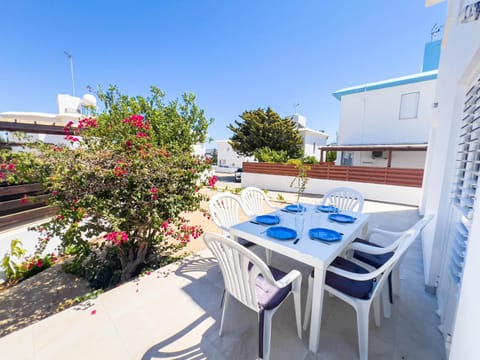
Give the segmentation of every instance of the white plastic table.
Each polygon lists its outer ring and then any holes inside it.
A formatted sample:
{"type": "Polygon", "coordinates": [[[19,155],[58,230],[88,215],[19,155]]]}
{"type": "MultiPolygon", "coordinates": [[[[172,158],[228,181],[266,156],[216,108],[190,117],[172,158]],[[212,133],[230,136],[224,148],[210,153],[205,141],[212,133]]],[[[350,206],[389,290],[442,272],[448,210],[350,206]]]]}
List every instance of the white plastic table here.
{"type": "MultiPolygon", "coordinates": [[[[315,212],[316,206],[304,204],[308,211],[304,214],[305,220],[304,231],[298,243],[294,245],[293,240],[277,240],[267,236],[266,231],[268,227],[247,221],[236,225],[230,228],[230,234],[233,239],[237,237],[242,238],[278,253],[284,255],[313,267],[315,272],[313,284],[312,313],[311,313],[309,347],[310,351],[317,353],[319,344],[323,301],[323,287],[325,279],[326,269],[335,258],[342,253],[346,246],[361,234],[362,230],[367,224],[369,214],[349,212],[341,212],[355,217],[356,221],[349,224],[333,222],[328,219],[328,213],[315,212]],[[341,232],[343,236],[341,241],[326,244],[322,242],[310,239],[307,230],[318,227],[325,228],[341,232]]],[[[295,214],[279,211],[272,213],[281,219],[279,226],[295,229],[295,214]]]]}

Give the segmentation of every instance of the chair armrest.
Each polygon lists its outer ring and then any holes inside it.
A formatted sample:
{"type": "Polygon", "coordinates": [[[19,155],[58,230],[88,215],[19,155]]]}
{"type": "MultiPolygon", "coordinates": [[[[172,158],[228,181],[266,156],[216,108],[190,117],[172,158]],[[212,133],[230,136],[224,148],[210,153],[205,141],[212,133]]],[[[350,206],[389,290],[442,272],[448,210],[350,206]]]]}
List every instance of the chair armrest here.
{"type": "Polygon", "coordinates": [[[373,246],[361,243],[356,242],[352,242],[347,248],[346,250],[356,250],[371,254],[376,255],[384,254],[392,251],[389,245],[389,247],[383,247],[373,246]]]}
{"type": "Polygon", "coordinates": [[[401,231],[398,231],[400,232],[386,230],[378,228],[374,228],[370,230],[368,236],[369,237],[373,234],[379,234],[391,236],[395,236],[399,237],[400,236],[405,232],[401,231]]]}
{"type": "Polygon", "coordinates": [[[288,285],[297,280],[297,281],[301,282],[302,277],[301,273],[297,270],[292,270],[282,278],[276,281],[275,280],[275,285],[279,288],[283,288],[288,285]]]}
{"type": "Polygon", "coordinates": [[[360,281],[367,281],[375,278],[382,273],[381,272],[381,271],[376,270],[368,273],[365,273],[361,274],[348,271],[342,269],[332,265],[327,268],[327,271],[329,271],[336,274],[349,279],[360,281]]]}

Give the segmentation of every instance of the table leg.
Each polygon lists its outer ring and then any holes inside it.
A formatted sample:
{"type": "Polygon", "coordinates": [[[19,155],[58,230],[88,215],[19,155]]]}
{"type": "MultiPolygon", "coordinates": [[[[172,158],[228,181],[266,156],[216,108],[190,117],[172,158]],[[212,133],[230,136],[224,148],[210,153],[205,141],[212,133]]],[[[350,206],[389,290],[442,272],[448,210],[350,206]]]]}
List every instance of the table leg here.
{"type": "Polygon", "coordinates": [[[310,328],[309,350],[314,353],[318,352],[322,316],[323,300],[323,288],[325,277],[325,270],[321,268],[315,267],[314,274],[313,284],[312,305],[310,328]]]}

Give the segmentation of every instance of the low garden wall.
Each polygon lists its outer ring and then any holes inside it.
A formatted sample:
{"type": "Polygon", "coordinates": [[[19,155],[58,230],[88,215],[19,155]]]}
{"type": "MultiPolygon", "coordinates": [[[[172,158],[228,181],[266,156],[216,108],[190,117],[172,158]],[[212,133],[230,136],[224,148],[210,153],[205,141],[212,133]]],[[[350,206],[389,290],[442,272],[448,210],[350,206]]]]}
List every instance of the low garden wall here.
{"type": "MultiPolygon", "coordinates": [[[[310,179],[305,192],[311,194],[323,194],[332,188],[344,186],[354,188],[362,193],[366,199],[417,206],[421,205],[422,191],[423,169],[415,169],[378,168],[368,167],[354,167],[327,165],[312,165],[308,175],[310,179]]],[[[289,192],[297,191],[289,185],[297,173],[295,166],[288,164],[256,163],[243,163],[242,187],[255,186],[264,189],[289,192]]]]}

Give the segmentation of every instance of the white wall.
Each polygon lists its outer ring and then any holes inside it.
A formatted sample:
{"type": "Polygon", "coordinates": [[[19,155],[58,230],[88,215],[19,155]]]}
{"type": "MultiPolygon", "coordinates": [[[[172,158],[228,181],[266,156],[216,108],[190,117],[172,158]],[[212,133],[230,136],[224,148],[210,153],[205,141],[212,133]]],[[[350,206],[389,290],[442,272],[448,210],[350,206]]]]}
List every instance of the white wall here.
{"type": "MultiPolygon", "coordinates": [[[[309,179],[305,193],[312,194],[323,194],[329,190],[336,187],[350,187],[355,189],[362,193],[365,199],[379,201],[417,206],[421,203],[422,189],[418,188],[389,185],[366,183],[352,182],[331,180],[315,179],[309,179]]],[[[290,176],[284,176],[265,174],[257,174],[242,172],[242,187],[254,186],[262,189],[266,189],[275,191],[296,192],[297,190],[289,186],[294,177],[290,176]]]]}
{"type": "Polygon", "coordinates": [[[319,147],[326,146],[327,138],[328,140],[328,135],[324,135],[319,133],[315,131],[310,131],[307,129],[299,130],[299,132],[304,141],[304,152],[305,156],[313,156],[319,159],[320,153],[319,147]]]}
{"type": "Polygon", "coordinates": [[[254,157],[246,157],[238,155],[232,148],[228,140],[217,140],[218,163],[219,167],[223,167],[238,168],[242,167],[242,162],[250,162],[254,161],[254,157]]]}
{"type": "Polygon", "coordinates": [[[428,139],[432,106],[434,99],[436,80],[425,81],[346,95],[342,96],[338,141],[340,145],[355,144],[388,144],[411,143],[426,143],[428,139]],[[399,120],[400,103],[402,94],[416,92],[420,92],[417,118],[399,120]]]}
{"type": "Polygon", "coordinates": [[[392,160],[391,167],[394,168],[406,168],[419,169],[423,169],[425,165],[426,155],[426,151],[402,151],[404,152],[398,151],[400,152],[393,152],[392,156],[392,160]]]}
{"type": "MultiPolygon", "coordinates": [[[[454,168],[454,161],[464,94],[469,83],[480,76],[480,20],[467,23],[459,23],[459,13],[460,5],[470,3],[457,0],[450,0],[444,41],[440,62],[436,97],[439,105],[434,114],[430,137],[425,179],[425,194],[423,200],[425,214],[436,214],[435,222],[427,227],[423,235],[423,243],[426,283],[434,285],[442,259],[440,254],[447,232],[446,225],[449,205],[451,206],[449,196],[454,168]]],[[[478,305],[480,294],[478,279],[480,272],[480,220],[480,210],[477,206],[470,231],[468,248],[458,305],[455,326],[449,358],[466,360],[478,358],[478,335],[480,331],[480,309],[478,305]]]]}
{"type": "MultiPolygon", "coordinates": [[[[27,251],[25,257],[29,256],[34,254],[40,233],[35,231],[29,231],[27,228],[43,224],[51,218],[47,218],[27,225],[17,227],[6,231],[0,232],[0,259],[3,258],[4,254],[10,251],[10,244],[12,240],[19,239],[22,243],[21,247],[27,251]]],[[[53,253],[57,253],[56,248],[62,243],[58,237],[53,237],[49,242],[43,254],[53,253]]],[[[0,283],[5,280],[5,273],[0,268],[0,283]]]]}
{"type": "MultiPolygon", "coordinates": [[[[423,169],[425,165],[426,155],[426,151],[393,151],[391,166],[393,168],[402,168],[423,169]]],[[[376,158],[372,158],[372,151],[365,151],[359,152],[353,152],[353,159],[352,166],[388,167],[388,152],[384,151],[382,157],[376,158]]],[[[341,151],[337,155],[337,164],[341,165],[341,151]]]]}
{"type": "Polygon", "coordinates": [[[205,156],[206,152],[206,143],[198,143],[200,144],[196,144],[193,146],[193,150],[192,154],[194,155],[201,156],[205,156]]]}

